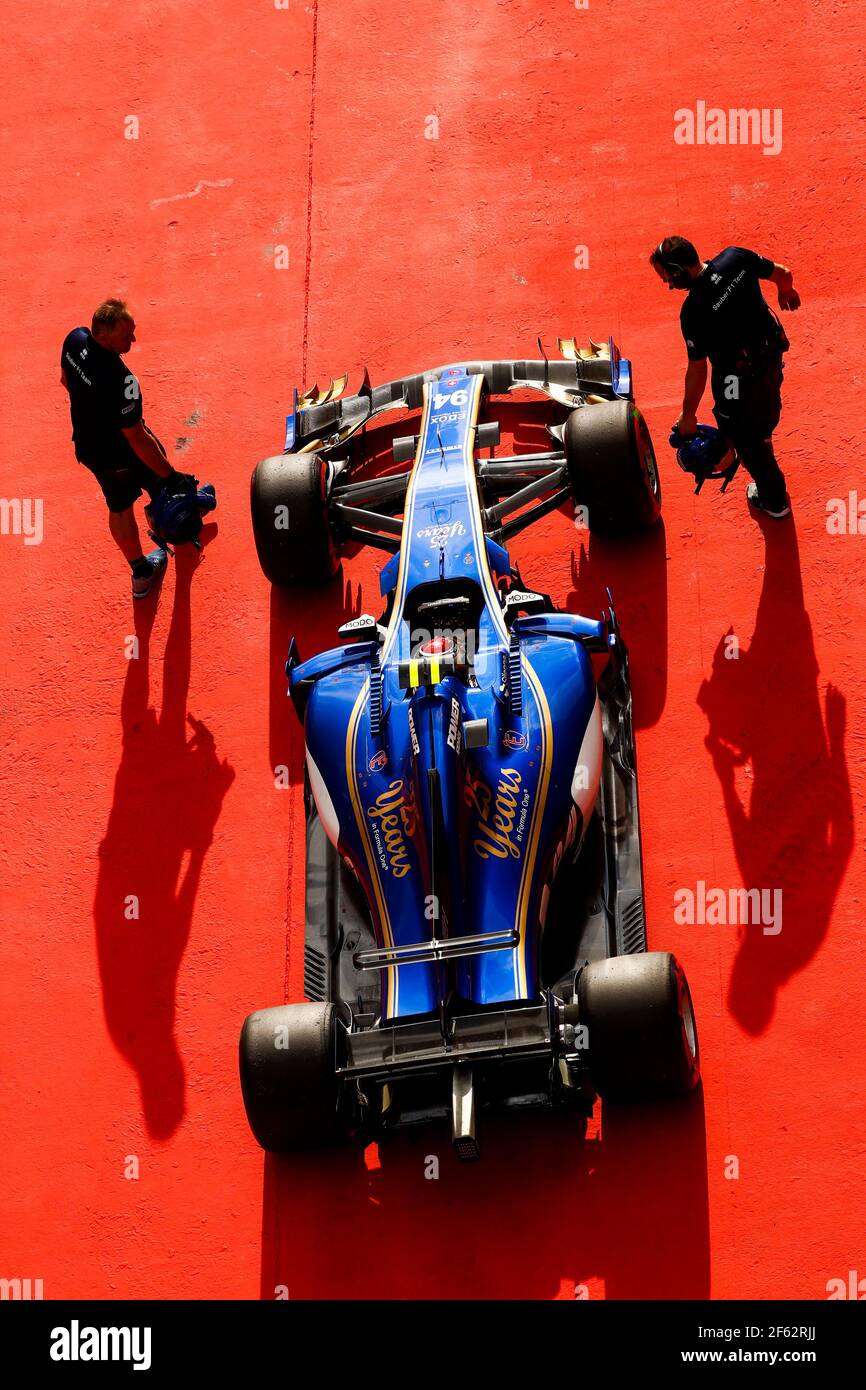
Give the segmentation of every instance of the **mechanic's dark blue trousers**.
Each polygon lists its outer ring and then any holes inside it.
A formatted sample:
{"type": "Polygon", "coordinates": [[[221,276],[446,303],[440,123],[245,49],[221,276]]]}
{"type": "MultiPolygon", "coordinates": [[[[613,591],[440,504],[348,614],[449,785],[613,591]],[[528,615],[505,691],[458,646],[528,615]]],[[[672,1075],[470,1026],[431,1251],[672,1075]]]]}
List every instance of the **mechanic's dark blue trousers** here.
{"type": "Polygon", "coordinates": [[[786,482],[774,454],[772,436],[781,415],[781,388],[783,377],[783,357],[781,352],[774,352],[754,363],[737,362],[729,371],[714,367],[712,375],[712,389],[715,402],[714,414],[720,429],[735,447],[742,463],[755,481],[760,502],[772,511],[785,507],[787,496],[786,482]],[[734,399],[725,399],[732,377],[736,378],[738,396],[734,399]]]}

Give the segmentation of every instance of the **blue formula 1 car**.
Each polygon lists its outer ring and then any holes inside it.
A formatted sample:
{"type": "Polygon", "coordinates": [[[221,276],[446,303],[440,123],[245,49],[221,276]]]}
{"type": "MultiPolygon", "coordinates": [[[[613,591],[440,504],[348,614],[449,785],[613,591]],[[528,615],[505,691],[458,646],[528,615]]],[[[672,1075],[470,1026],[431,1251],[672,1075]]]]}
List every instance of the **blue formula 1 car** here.
{"type": "Polygon", "coordinates": [[[267,1151],[282,1152],[448,1116],[457,1157],[477,1158],[476,1113],[489,1107],[546,1106],[589,1113],[595,1100],[638,1101],[690,1091],[699,1078],[698,1042],[686,978],[672,954],[647,951],[628,657],[612,606],[600,620],[555,611],[548,595],[527,588],[506,545],[515,534],[557,507],[582,507],[591,532],[626,535],[655,524],[661,505],[659,478],[647,425],[633,402],[630,365],[615,349],[560,340],[562,360],[472,362],[435,369],[372,389],[366,374],[359,394],[341,399],[346,382],[295,399],[283,454],[259,463],[252,478],[253,527],[263,571],[273,583],[288,585],[327,580],[336,571],[342,544],[361,541],[391,553],[379,576],[384,612],[362,615],[339,628],[340,646],[301,661],[293,638],[288,657],[289,693],[305,728],[307,832],[305,990],[308,1002],[261,1010],[246,1018],[239,1047],[242,1089],[252,1133],[267,1151]],[[544,448],[496,456],[503,410],[539,427],[544,448]]]}

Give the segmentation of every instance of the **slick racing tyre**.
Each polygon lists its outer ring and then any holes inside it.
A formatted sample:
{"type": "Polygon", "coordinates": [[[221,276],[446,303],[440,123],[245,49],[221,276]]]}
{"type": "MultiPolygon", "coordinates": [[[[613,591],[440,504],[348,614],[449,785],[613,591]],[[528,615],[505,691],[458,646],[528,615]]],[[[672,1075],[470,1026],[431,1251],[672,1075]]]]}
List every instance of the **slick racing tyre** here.
{"type": "Polygon", "coordinates": [[[612,537],[632,534],[650,528],[658,519],[661,509],[661,483],[649,430],[641,413],[631,401],[619,400],[614,402],[590,404],[573,410],[564,427],[563,439],[574,503],[587,508],[590,533],[612,537]]]}
{"type": "Polygon", "coordinates": [[[644,952],[589,963],[581,972],[577,984],[578,1019],[585,1029],[590,1075],[595,1089],[604,1101],[630,1103],[683,1095],[694,1089],[700,1077],[700,1061],[696,1024],[685,973],[672,953],[644,952]]]}
{"type": "Polygon", "coordinates": [[[336,1076],[336,1016],[333,1004],[316,1002],[281,1006],[258,1011],[247,1017],[240,1036],[239,1065],[242,1092],[249,1125],[259,1145],[268,1152],[283,1153],[319,1147],[337,1142],[347,1132],[339,1111],[339,1089],[336,1076]]]}
{"type": "Polygon", "coordinates": [[[315,454],[286,454],[265,459],[256,466],[251,478],[251,508],[254,537],[262,570],[271,583],[281,586],[321,584],[332,578],[339,566],[339,553],[329,529],[324,484],[326,464],[315,454]]]}

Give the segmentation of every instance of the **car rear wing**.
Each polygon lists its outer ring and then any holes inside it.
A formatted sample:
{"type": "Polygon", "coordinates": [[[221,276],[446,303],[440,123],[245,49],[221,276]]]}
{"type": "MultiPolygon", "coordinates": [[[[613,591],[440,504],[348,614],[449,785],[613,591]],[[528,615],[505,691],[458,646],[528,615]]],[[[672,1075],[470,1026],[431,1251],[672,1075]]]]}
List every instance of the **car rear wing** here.
{"type": "Polygon", "coordinates": [[[377,416],[395,409],[418,410],[423,406],[423,384],[436,381],[454,365],[470,375],[483,374],[490,395],[506,395],[515,389],[531,388],[567,404],[577,405],[587,393],[612,399],[632,398],[631,362],[622,357],[612,338],[608,338],[608,357],[591,358],[477,361],[444,365],[372,388],[365,370],[363,385],[356,395],[337,398],[330,387],[319,395],[316,387],[302,396],[294,389],[291,413],[286,417],[285,452],[304,452],[313,447],[334,445],[345,440],[377,416]]]}
{"type": "Polygon", "coordinates": [[[342,1077],[394,1081],[411,1072],[452,1071],[456,1064],[500,1063],[541,1060],[549,1065],[553,1055],[556,1023],[551,1014],[553,1000],[548,997],[542,1004],[518,1005],[450,1018],[447,1037],[443,1037],[440,1019],[382,1023],[378,1027],[346,1032],[346,1062],[337,1069],[342,1077]]]}

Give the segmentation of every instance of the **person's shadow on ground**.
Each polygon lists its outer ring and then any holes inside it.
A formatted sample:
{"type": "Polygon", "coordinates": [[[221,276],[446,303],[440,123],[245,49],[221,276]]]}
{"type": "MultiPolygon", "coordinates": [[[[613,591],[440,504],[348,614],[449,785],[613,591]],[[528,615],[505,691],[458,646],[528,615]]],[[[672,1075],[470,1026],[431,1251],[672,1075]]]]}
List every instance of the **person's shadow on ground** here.
{"type": "Polygon", "coordinates": [[[828,684],[823,709],[818,688],[818,669],[809,617],[805,609],[796,533],[793,523],[762,522],[766,545],[766,570],[751,644],[734,659],[726,656],[729,634],[721,639],[714,655],[712,678],[702,683],[696,700],[710,721],[706,742],[719,778],[744,888],[781,889],[782,931],[767,935],[761,922],[740,927],[740,940],[729,988],[729,1010],[746,1031],[757,1036],[771,1023],[779,988],[811,960],[823,940],[853,846],[853,807],[844,750],[846,706],[842,693],[828,684]],[[737,768],[751,787],[746,805],[737,787],[737,768]]]}
{"type": "Polygon", "coordinates": [[[129,660],[122,700],[123,744],[108,824],[100,849],[94,914],[105,1018],[113,1043],[138,1074],[146,1126],[151,1135],[165,1139],[177,1128],[185,1109],[185,1072],[174,1035],[176,977],[187,942],[202,868],[224,797],[236,775],[227,762],[218,760],[213,737],[205,725],[186,712],[190,673],[190,589],[196,554],[177,548],[175,598],[164,658],[162,711],[158,714],[149,703],[149,642],[157,605],[153,597],[135,605],[134,619],[139,655],[129,660]]]}

